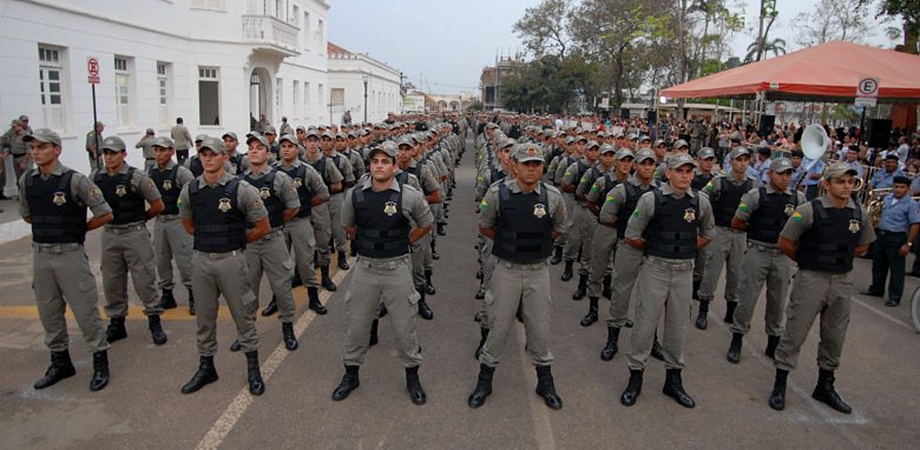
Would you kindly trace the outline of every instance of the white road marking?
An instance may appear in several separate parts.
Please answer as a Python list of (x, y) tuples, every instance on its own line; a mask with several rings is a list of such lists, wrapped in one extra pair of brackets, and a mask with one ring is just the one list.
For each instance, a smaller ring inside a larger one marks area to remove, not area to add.
[[(529, 390), (530, 394), (530, 407), (534, 431), (534, 437), (538, 450), (556, 450), (556, 444), (549, 415), (549, 409), (544, 403), (541, 397), (537, 396), (533, 390)], [(523, 371), (525, 375), (525, 379), (532, 379), (535, 375), (535, 370), (526, 351), (522, 351), (521, 358)], [(515, 334), (520, 348), (523, 349), (526, 343), (526, 338), (523, 326), (519, 326), (515, 318), (512, 325), (515, 329)]]
[[(248, 386), (244, 386), (198, 444), (196, 450), (214, 450), (218, 448), (253, 401), (253, 397), (248, 390)], [(286, 357), (292, 353), (285, 348), (281, 341), (269, 357), (261, 366), (262, 377), (266, 384)], [(317, 315), (308, 309), (294, 325), (294, 331), (298, 341)], [(333, 278), (334, 283), (339, 284), (349, 272), (339, 270)], [(324, 291), (320, 295), (320, 301), (325, 305), (333, 294), (332, 292)], [(350, 258), (349, 264), (354, 266), (355, 258)]]
[[(877, 308), (878, 307), (873, 306), (860, 298), (856, 297), (850, 297), (857, 303), (874, 312), (880, 316), (890, 321), (911, 331), (915, 331), (913, 327), (906, 322), (893, 316), (887, 312)], [(909, 298), (908, 301), (909, 304)]]

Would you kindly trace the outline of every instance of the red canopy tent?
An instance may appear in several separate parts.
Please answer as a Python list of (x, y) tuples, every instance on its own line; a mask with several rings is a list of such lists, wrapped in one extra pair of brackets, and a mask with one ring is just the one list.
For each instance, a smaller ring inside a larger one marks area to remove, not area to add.
[(856, 88), (860, 79), (866, 77), (878, 78), (880, 82), (878, 103), (916, 103), (920, 96), (920, 56), (840, 41), (834, 41), (763, 61), (757, 62), (690, 81), (661, 91), (661, 95), (668, 98), (704, 98), (715, 97), (754, 98), (761, 92), (764, 100), (781, 100), (835, 102), (852, 102), (856, 94)]

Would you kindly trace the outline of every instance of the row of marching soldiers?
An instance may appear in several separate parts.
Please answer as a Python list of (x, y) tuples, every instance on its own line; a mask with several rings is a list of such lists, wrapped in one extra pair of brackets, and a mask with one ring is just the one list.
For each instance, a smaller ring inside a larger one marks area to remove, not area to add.
[[(160, 346), (169, 340), (159, 318), (166, 309), (177, 308), (172, 261), (178, 266), (181, 283), (188, 291), (188, 313), (196, 316), (199, 369), (181, 391), (189, 394), (219, 379), (214, 364), (218, 299), (224, 297), (239, 335), (229, 349), (246, 353), (249, 390), (255, 396), (265, 392), (258, 359), (259, 338), (255, 324), (262, 275), (267, 275), (273, 296), (261, 313), (264, 317), (279, 314), (283, 343), (289, 352), (299, 347), (293, 326), (295, 311), (292, 288), (306, 286), (310, 309), (320, 316), (327, 313), (317, 289), (337, 290), (329, 274), (330, 253), (336, 250), (339, 270), (348, 270), (346, 233), (341, 217), (346, 190), (367, 178), (365, 164), (372, 150), (385, 140), (399, 138), (400, 147), (408, 147), (399, 167), (416, 177), (426, 195), (439, 235), (444, 235), (447, 215), (442, 196), (450, 199), (454, 165), (463, 149), (450, 123), (439, 123), (429, 130), (417, 132), (406, 123), (335, 128), (297, 128), (296, 132), (277, 136), (273, 127), (246, 136), (244, 143), (231, 131), (218, 138), (202, 135), (195, 138), (196, 154), (179, 165), (172, 140), (166, 137), (151, 138), (145, 170), (126, 163), (127, 147), (119, 136), (106, 137), (100, 145), (105, 165), (87, 177), (60, 164), (61, 138), (54, 130), (40, 129), (26, 137), (38, 167), (20, 178), (20, 215), (33, 226), (34, 286), (37, 304), (51, 354), (51, 366), (34, 387), (41, 390), (75, 374), (64, 317), (65, 303), (70, 305), (93, 355), (94, 369), (90, 390), (100, 390), (109, 383), (108, 350), (111, 343), (127, 338), (127, 281), (129, 273), (144, 309), (153, 343)], [(429, 321), (434, 316), (423, 297), (435, 293), (431, 280), (431, 259), (437, 256), (432, 238), (413, 247), (415, 285), (421, 295), (417, 313)], [(86, 232), (103, 226), (101, 265), (108, 327), (104, 326), (97, 309), (96, 283), (82, 247)], [(152, 239), (145, 224), (154, 220)], [(249, 147), (246, 154), (237, 150), (242, 143)], [(94, 218), (86, 222), (87, 209)]]
[[(740, 364), (743, 337), (748, 333), (757, 302), (766, 284), (766, 355), (774, 360), (777, 375), (767, 404), (778, 411), (784, 409), (787, 375), (796, 367), (799, 351), (816, 317), (820, 315), (821, 339), (818, 352), (819, 378), (812, 397), (841, 412), (850, 413), (852, 408), (837, 394), (834, 384), (849, 318), (853, 257), (864, 252), (875, 237), (867, 213), (850, 198), (856, 172), (844, 164), (830, 166), (823, 175), (827, 194), (809, 202), (791, 183), (795, 167), (787, 158), (774, 159), (764, 185), (748, 173), (750, 150), (735, 145), (722, 172), (714, 170), (716, 155), (711, 148), (701, 148), (693, 158), (684, 139), (670, 143), (634, 133), (526, 127), (520, 140), (507, 138), (497, 124), (489, 123), (477, 140), (479, 171), (476, 194), (480, 212), (499, 208), (486, 202), (487, 192), (514, 179), (520, 163), (508, 158), (518, 147), (537, 145), (546, 168), (540, 188), (561, 193), (566, 219), (563, 233), (553, 233), (554, 243), (534, 255), (553, 265), (565, 262), (562, 281), (573, 279), (575, 262), (580, 261), (578, 285), (572, 299), (589, 298), (588, 312), (580, 324), (587, 327), (598, 321), (600, 297), (611, 299), (606, 321), (607, 337), (599, 356), (609, 362), (618, 353), (621, 328), (632, 327), (628, 359), (630, 379), (620, 401), (628, 407), (638, 400), (649, 355), (663, 361), (667, 374), (663, 392), (685, 407), (694, 408), (695, 402), (682, 386), (685, 334), (690, 318), (691, 298), (699, 301), (696, 328), (708, 328), (708, 310), (724, 266), (728, 266), (725, 319), (733, 335), (725, 358), (731, 363)], [(496, 280), (492, 278), (496, 265), (507, 262), (494, 248), (509, 243), (481, 241), (480, 325), (483, 334), (475, 355), (481, 362), (480, 382), (469, 403), (477, 407), (491, 391), (491, 374), (495, 367), (493, 343)], [(533, 342), (545, 343), (545, 337), (527, 331), (527, 350), (534, 364), (548, 373), (551, 356), (535, 352)], [(517, 315), (527, 329), (546, 330), (527, 318), (527, 298), (522, 298)], [(546, 386), (538, 385), (537, 391), (551, 408), (562, 407), (558, 394), (546, 396)], [(627, 316), (634, 288), (636, 301), (634, 321)], [(525, 246), (512, 247), (523, 253)]]

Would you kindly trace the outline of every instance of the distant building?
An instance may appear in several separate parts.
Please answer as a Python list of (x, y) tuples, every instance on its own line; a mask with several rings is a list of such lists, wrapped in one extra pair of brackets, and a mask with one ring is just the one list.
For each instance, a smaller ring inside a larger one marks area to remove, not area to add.
[(517, 61), (509, 57), (501, 57), (498, 61), (496, 66), (488, 66), (483, 68), (480, 79), (481, 93), (481, 100), (486, 110), (491, 110), (504, 108), (501, 99), (501, 88), (503, 80), (513, 72)]
[(367, 122), (380, 122), (387, 118), (388, 113), (401, 111), (403, 99), (400, 90), (400, 72), (384, 63), (364, 54), (352, 52), (330, 42), (327, 46), (328, 50), (328, 71), (330, 91), (330, 102), (328, 106), (332, 123), (340, 124), (344, 111), (350, 111), (353, 123), (363, 122), (365, 117), (365, 96), (367, 108)]

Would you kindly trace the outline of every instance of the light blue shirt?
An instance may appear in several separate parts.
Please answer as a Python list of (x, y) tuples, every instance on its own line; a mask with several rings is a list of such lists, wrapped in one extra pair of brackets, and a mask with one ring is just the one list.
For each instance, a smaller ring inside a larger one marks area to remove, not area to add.
[[(813, 174), (822, 174), (824, 170), (825, 166), (825, 162), (823, 160), (819, 159), (808, 173), (808, 175), (803, 182), (804, 185), (809, 186), (816, 185), (820, 183), (820, 178), (816, 179), (812, 179), (811, 176)], [(802, 166), (806, 167), (810, 164), (812, 160), (808, 158), (803, 158)]]
[(888, 172), (884, 170), (880, 170), (876, 172), (872, 179), (870, 183), (873, 189), (885, 188), (889, 188), (893, 186), (894, 182), (894, 178), (898, 176), (905, 176), (901, 169), (897, 169), (893, 172)]
[(908, 232), (911, 224), (920, 223), (920, 206), (908, 194), (896, 201), (892, 193), (884, 197), (882, 215), (879, 224), (879, 229), (888, 232)]
[(856, 176), (860, 178), (864, 178), (865, 170), (864, 166), (857, 160), (858, 161), (848, 162), (844, 162), (847, 166), (855, 170), (856, 170), (857, 174)]

